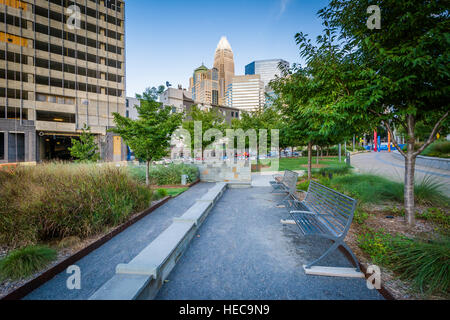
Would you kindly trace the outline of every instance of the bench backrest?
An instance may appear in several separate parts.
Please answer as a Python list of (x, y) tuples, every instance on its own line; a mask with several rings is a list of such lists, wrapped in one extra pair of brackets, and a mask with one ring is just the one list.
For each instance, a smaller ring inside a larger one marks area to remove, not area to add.
[(326, 187), (314, 181), (311, 181), (305, 201), (305, 203), (309, 209), (318, 214), (320, 214), (319, 218), (331, 233), (338, 237), (345, 236), (350, 228), (353, 218), (354, 212), (356, 207), (357, 201), (332, 189)]
[(290, 194), (294, 194), (296, 190), (298, 179), (298, 173), (288, 170), (285, 171), (285, 176), (283, 180), (283, 182), (289, 191)]

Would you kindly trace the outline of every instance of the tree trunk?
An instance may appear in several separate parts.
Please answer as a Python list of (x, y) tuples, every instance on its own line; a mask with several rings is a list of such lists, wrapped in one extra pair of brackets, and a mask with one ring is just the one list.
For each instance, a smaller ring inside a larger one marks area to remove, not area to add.
[(149, 176), (150, 162), (152, 161), (147, 161), (146, 170), (146, 185), (149, 186)]
[(317, 151), (316, 164), (319, 165), (319, 147), (317, 146), (316, 145)]
[(310, 181), (312, 178), (312, 144), (310, 141), (308, 144), (308, 180)]
[(404, 201), (407, 223), (410, 227), (415, 225), (415, 199), (414, 188), (415, 168), (416, 158), (414, 155), (414, 143), (412, 144), (408, 143), (408, 149), (407, 156), (405, 159), (405, 180), (404, 197)]

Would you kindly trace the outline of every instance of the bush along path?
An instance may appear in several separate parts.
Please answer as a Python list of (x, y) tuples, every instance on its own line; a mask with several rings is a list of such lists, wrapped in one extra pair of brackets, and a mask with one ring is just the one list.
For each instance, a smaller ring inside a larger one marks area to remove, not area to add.
[[(354, 174), (349, 171), (338, 167), (314, 171), (313, 179), (320, 183), (342, 192), (359, 200), (352, 227), (346, 241), (358, 257), (361, 263), (366, 266), (377, 265), (382, 269), (382, 281), (387, 290), (397, 299), (450, 299), (450, 205), (449, 198), (442, 193), (437, 185), (430, 182), (416, 184), (415, 193), (418, 206), (416, 211), (417, 225), (409, 228), (405, 222), (405, 211), (402, 204), (403, 200), (403, 185), (378, 176), (365, 174)], [(298, 189), (306, 191), (309, 184), (304, 178), (300, 178)]]

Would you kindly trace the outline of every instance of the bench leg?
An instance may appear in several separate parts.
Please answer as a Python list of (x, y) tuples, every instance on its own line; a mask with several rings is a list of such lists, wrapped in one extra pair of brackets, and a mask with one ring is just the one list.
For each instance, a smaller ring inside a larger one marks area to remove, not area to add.
[(279, 206), (286, 204), (284, 203), (288, 201), (289, 201), (290, 197), (291, 199), (291, 195), (288, 191), (288, 193), (283, 200), (282, 200), (276, 205)]
[(360, 269), (360, 265), (359, 262), (356, 257), (352, 251), (348, 246), (347, 244), (343, 242), (341, 245), (350, 255), (356, 268), (359, 273)]
[(340, 243), (335, 241), (335, 242), (321, 257), (305, 266), (306, 269), (310, 269), (311, 267), (315, 265), (320, 261), (322, 260), (332, 252), (338, 248), (340, 244)]
[(307, 265), (306, 265), (305, 269), (309, 269), (320, 261), (322, 260), (332, 252), (337, 249), (341, 246), (349, 253), (352, 259), (357, 271), (360, 272), (360, 268), (359, 263), (356, 257), (352, 251), (345, 242), (333, 240), (331, 240), (335, 242), (334, 243), (321, 257)]

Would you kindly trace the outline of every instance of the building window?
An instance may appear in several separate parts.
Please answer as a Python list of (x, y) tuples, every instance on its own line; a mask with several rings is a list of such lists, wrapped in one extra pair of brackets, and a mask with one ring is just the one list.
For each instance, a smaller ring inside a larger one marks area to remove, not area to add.
[(5, 146), (4, 141), (5, 133), (1, 132), (0, 133), (0, 160), (5, 160), (5, 152), (4, 148)]
[(65, 113), (53, 112), (41, 111), (37, 111), (37, 121), (55, 122), (66, 123), (75, 123), (75, 114)]
[(126, 113), (126, 118), (130, 118), (129, 114), (129, 110), (127, 110)]

